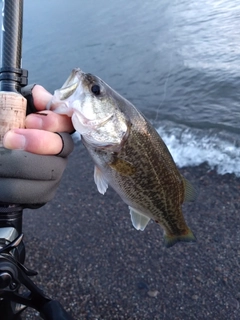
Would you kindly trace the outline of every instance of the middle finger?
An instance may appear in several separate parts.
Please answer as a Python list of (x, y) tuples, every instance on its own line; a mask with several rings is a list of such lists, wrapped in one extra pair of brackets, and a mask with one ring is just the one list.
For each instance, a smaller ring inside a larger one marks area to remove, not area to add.
[(37, 113), (33, 113), (27, 116), (25, 122), (25, 124), (26, 128), (31, 129), (37, 129), (49, 131), (54, 132), (72, 132), (74, 129), (71, 120), (71, 118), (65, 115), (60, 115), (48, 110), (44, 110), (44, 111)]

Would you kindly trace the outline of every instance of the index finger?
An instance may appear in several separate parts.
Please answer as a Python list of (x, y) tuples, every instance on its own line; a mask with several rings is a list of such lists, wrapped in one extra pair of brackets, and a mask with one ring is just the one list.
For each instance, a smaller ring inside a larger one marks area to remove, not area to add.
[(34, 105), (38, 111), (40, 111), (45, 110), (48, 103), (52, 98), (52, 94), (47, 91), (46, 89), (39, 85), (35, 85), (32, 90), (32, 94), (34, 102)]
[[(53, 113), (53, 112), (45, 109), (47, 105), (52, 98), (52, 95), (43, 87), (39, 85), (35, 85), (32, 90), (33, 103), (37, 111), (42, 111), (47, 110), (43, 113), (32, 113), (27, 116), (25, 124), (27, 129), (38, 129), (55, 132), (73, 132), (74, 130), (72, 123), (71, 118), (65, 115), (61, 115)], [(48, 115), (47, 118), (43, 116)]]
[(26, 119), (25, 124), (26, 128), (31, 129), (35, 129), (48, 131), (53, 132), (68, 132), (70, 133), (74, 131), (74, 129), (72, 123), (71, 118), (65, 115), (60, 115), (48, 110), (47, 110), (43, 112), (33, 113), (27, 116)]

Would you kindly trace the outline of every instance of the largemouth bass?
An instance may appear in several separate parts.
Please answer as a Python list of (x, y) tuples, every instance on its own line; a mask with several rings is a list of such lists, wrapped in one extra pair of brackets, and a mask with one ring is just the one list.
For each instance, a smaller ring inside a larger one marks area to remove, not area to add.
[(163, 228), (166, 247), (170, 247), (179, 241), (196, 241), (195, 236), (187, 225), (184, 219), (181, 206), (184, 201), (192, 201), (195, 197), (195, 190), (187, 180), (181, 175), (176, 166), (171, 155), (162, 139), (147, 119), (127, 100), (120, 95), (98, 77), (83, 72), (79, 69), (74, 69), (62, 88), (55, 91), (49, 108), (58, 113), (70, 116), (74, 127), (81, 135), (82, 141), (87, 149), (95, 164), (94, 179), (99, 192), (105, 194), (109, 184), (117, 192), (125, 203), (129, 206), (132, 223), (137, 230), (144, 230), (151, 218)]

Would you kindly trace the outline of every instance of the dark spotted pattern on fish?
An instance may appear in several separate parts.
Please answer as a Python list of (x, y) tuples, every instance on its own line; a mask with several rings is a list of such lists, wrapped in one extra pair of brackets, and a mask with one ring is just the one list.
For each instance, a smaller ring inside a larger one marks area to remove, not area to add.
[[(111, 155), (108, 162), (109, 167), (108, 174), (111, 175), (112, 187), (123, 197), (124, 201), (132, 207), (149, 215), (152, 219), (157, 220), (159, 224), (163, 226), (167, 234), (178, 235), (183, 235), (189, 231), (184, 219), (181, 208), (184, 198), (184, 188), (183, 179), (176, 166), (166, 146), (156, 131), (147, 121), (142, 119), (140, 130), (137, 122), (132, 127), (130, 133), (127, 139), (119, 152)], [(122, 162), (131, 163), (135, 169), (135, 173), (130, 175), (124, 175), (118, 170), (111, 168), (111, 164), (116, 162), (117, 159)], [(96, 151), (101, 158), (101, 150)]]

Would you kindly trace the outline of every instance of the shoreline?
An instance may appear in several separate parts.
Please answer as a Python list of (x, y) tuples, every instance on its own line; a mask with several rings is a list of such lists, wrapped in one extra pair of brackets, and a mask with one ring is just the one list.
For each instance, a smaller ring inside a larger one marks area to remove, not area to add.
[[(67, 310), (71, 310), (73, 316), (78, 320), (93, 319), (134, 319), (138, 320), (167, 319), (173, 320), (202, 319), (237, 319), (240, 311), (239, 273), (240, 261), (240, 191), (240, 179), (233, 174), (220, 175), (205, 164), (195, 167), (184, 167), (179, 170), (197, 189), (198, 196), (195, 202), (183, 204), (184, 217), (197, 238), (197, 244), (180, 243), (167, 250), (163, 245), (163, 230), (152, 221), (143, 232), (136, 230), (132, 227), (127, 207), (113, 190), (109, 189), (104, 197), (98, 193), (93, 180), (93, 163), (82, 145), (77, 144), (71, 156), (60, 186), (54, 199), (38, 210), (26, 210), (23, 223), (26, 248), (26, 266), (38, 271), (39, 275), (32, 279), (51, 297), (60, 301)], [(41, 319), (30, 309), (24, 313), (27, 319)]]

